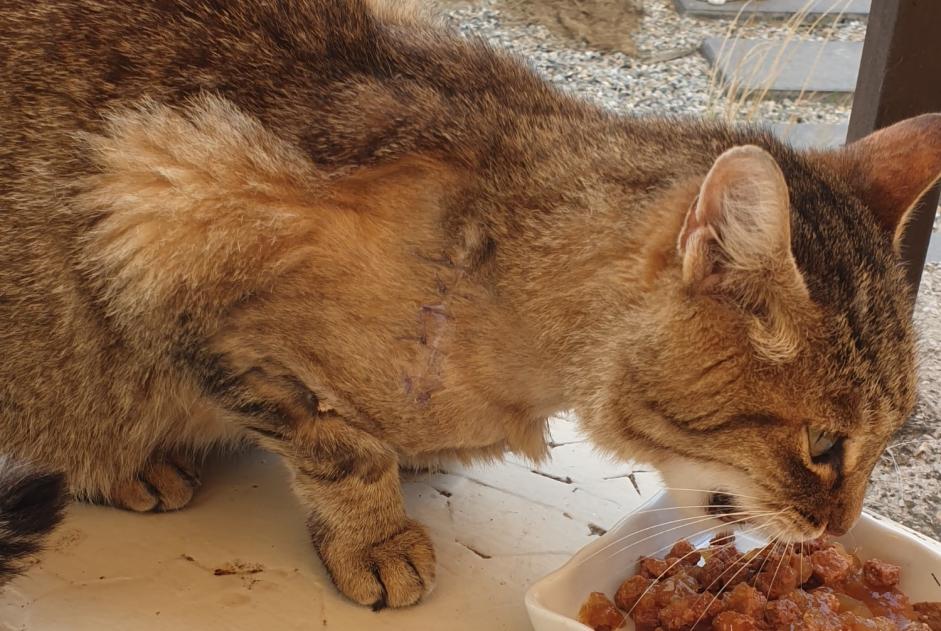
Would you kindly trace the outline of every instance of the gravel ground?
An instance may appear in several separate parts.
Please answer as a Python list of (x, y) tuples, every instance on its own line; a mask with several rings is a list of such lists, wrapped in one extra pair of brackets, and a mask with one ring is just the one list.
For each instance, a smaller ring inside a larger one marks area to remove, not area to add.
[[(447, 4), (445, 12), (461, 32), (482, 36), (495, 45), (523, 56), (549, 80), (616, 111), (639, 114), (725, 114), (730, 100), (712, 78), (711, 68), (697, 50), (705, 37), (733, 34), (759, 39), (786, 39), (795, 37), (794, 30), (779, 22), (733, 24), (731, 20), (701, 19), (680, 16), (673, 7), (672, 0), (648, 0), (644, 2), (645, 14), (634, 38), (639, 52), (637, 56), (600, 50), (585, 42), (564, 37), (539, 24), (520, 24), (503, 0), (470, 0)], [(771, 121), (832, 122), (848, 119), (849, 104), (820, 103), (806, 100), (763, 101), (756, 107), (741, 108), (730, 117), (739, 120), (754, 118)], [(865, 37), (865, 23), (855, 20), (841, 20), (836, 24), (829, 18), (812, 30), (803, 27), (797, 36), (807, 39), (832, 39), (860, 41)], [(657, 60), (678, 55), (676, 59)]]
[(867, 507), (941, 540), (941, 426), (941, 265), (934, 264), (926, 267), (922, 280), (915, 316), (920, 338), (920, 400), (914, 416), (896, 435), (889, 449), (875, 469), (867, 498)]
[[(766, 39), (784, 39), (796, 36), (792, 28), (780, 23), (735, 24), (727, 20), (704, 20), (678, 16), (670, 0), (644, 0), (645, 13), (632, 40), (636, 55), (607, 51), (583, 39), (577, 40), (543, 24), (519, 19), (519, 0), (463, 0), (442, 0), (446, 15), (463, 33), (483, 36), (495, 45), (523, 56), (550, 81), (619, 112), (638, 114), (676, 114), (723, 115), (734, 120), (754, 118), (767, 121), (834, 122), (849, 119), (849, 105), (809, 101), (769, 100), (744, 108), (729, 107), (729, 99), (714, 83), (709, 65), (697, 50), (704, 37), (734, 35)], [(941, 267), (929, 266), (925, 273), (916, 312), (921, 339), (921, 396), (915, 416), (902, 428), (874, 472), (866, 506), (941, 540), (941, 467), (937, 464), (941, 451)], [(797, 37), (862, 41), (866, 23), (852, 20), (826, 21), (814, 29), (801, 28)], [(941, 220), (936, 220), (935, 231), (941, 230)]]

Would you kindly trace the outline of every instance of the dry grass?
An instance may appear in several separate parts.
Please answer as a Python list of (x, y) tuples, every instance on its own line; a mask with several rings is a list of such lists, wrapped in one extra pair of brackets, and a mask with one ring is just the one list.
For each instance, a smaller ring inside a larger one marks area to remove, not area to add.
[[(742, 28), (752, 26), (756, 17), (745, 12), (751, 3), (759, 0), (748, 0), (730, 23), (711, 73), (708, 111), (713, 115), (731, 122), (756, 121), (760, 118), (761, 105), (767, 98), (774, 82), (787, 60), (787, 44), (799, 39), (802, 34), (823, 32), (824, 40), (830, 41), (851, 0), (845, 0), (838, 12), (822, 14), (809, 23), (807, 19), (814, 0), (807, 0), (800, 10), (790, 17), (784, 24), (785, 39), (768, 40), (767, 45), (758, 45), (746, 53), (728, 76), (722, 77), (719, 69), (731, 56), (734, 50), (737, 34)], [(807, 82), (820, 61), (821, 49), (807, 73), (807, 77), (795, 100), (796, 104), (817, 99), (819, 95), (807, 89)], [(758, 74), (767, 71), (767, 75), (758, 88), (754, 87)]]

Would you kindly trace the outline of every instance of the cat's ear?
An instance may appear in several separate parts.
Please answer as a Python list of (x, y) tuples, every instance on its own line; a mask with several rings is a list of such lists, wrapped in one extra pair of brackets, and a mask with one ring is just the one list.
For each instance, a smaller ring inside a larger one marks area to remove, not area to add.
[(689, 209), (678, 240), (684, 283), (695, 292), (709, 291), (757, 274), (767, 279), (769, 273), (790, 285), (804, 287), (790, 247), (790, 216), (788, 188), (780, 168), (772, 156), (758, 146), (741, 146), (728, 150), (716, 160), (701, 186), (698, 196)]
[(836, 154), (844, 175), (850, 182), (861, 199), (892, 239), (896, 242), (913, 207), (941, 176), (941, 114), (927, 114), (905, 120), (871, 134), (838, 150)]
[(800, 347), (803, 339), (801, 324), (812, 311), (808, 290), (791, 251), (789, 191), (783, 174), (773, 156), (757, 146), (742, 146), (728, 150), (716, 160), (702, 184), (697, 198), (689, 209), (679, 236), (678, 248), (682, 261), (683, 284), (694, 295), (722, 296), (733, 301), (741, 307), (748, 323), (748, 334), (756, 351), (768, 361), (785, 361), (793, 357)]

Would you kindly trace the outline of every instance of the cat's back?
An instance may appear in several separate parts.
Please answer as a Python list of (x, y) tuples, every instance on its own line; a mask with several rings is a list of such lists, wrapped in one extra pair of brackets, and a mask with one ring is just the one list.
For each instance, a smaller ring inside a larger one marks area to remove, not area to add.
[[(192, 115), (193, 104), (209, 94), (238, 114), (228, 122), (254, 120), (274, 136), (296, 145), (314, 112), (328, 110), (337, 84), (375, 64), (383, 39), (376, 34), (402, 17), (390, 16), (385, 28), (365, 2), (242, 0), (238, 2), (179, 0), (83, 0), (43, 3), (14, 0), (4, 3), (0, 29), (0, 219), (0, 380), (5, 406), (0, 441), (9, 450), (29, 451), (28, 437), (62, 419), (76, 427), (103, 419), (132, 419), (132, 408), (146, 409), (140, 398), (171, 387), (153, 380), (155, 354), (141, 355), (133, 332), (119, 325), (105, 303), (87, 239), (101, 218), (101, 208), (79, 201), (88, 192), (90, 177), (102, 174), (88, 134), (102, 138), (111, 132), (107, 118), (152, 102)], [(192, 137), (155, 138), (165, 148), (185, 150)], [(154, 121), (142, 121), (143, 136), (155, 131)]]
[(378, 26), (363, 2), (241, 0), (237, 2), (182, 0), (82, 0), (41, 3), (13, 0), (4, 3), (0, 31), (0, 195), (0, 345), (11, 359), (4, 368), (7, 373), (39, 371), (38, 357), (68, 351), (75, 336), (102, 328), (103, 340), (111, 334), (83, 275), (82, 237), (96, 221), (96, 214), (75, 204), (86, 178), (97, 170), (85, 134), (105, 134), (108, 114), (149, 101), (180, 108), (201, 93), (213, 93), (226, 99), (248, 115), (261, 117), (271, 129), (291, 129), (303, 115), (286, 106), (302, 92), (320, 93), (309, 79), (332, 51), (342, 60)]
[[(150, 103), (185, 109), (198, 95), (214, 94), (288, 142), (300, 143), (315, 112), (330, 110), (338, 85), (376, 63), (384, 38), (377, 36), (384, 23), (365, 0), (241, 0), (237, 2), (190, 0), (83, 0), (47, 3), (14, 0), (6, 4), (0, 25), (0, 173), (0, 204), (3, 208), (0, 260), (11, 265), (9, 257), (32, 259), (65, 252), (94, 219), (70, 207), (82, 181), (96, 169), (85, 135), (106, 133), (107, 116)], [(324, 128), (332, 142), (337, 130)], [(34, 269), (20, 271), (35, 277)]]
[(379, 153), (387, 156), (413, 151), (450, 152), (455, 160), (474, 161), (479, 147), (509, 136), (510, 128), (525, 128), (527, 118), (570, 118), (595, 112), (552, 88), (516, 59), (494, 52), (483, 40), (459, 37), (403, 0), (205, 0), (79, 0), (67, 3), (36, 3), (16, 0), (6, 5), (0, 29), (0, 105), (5, 113), (6, 151), (58, 151), (72, 146), (71, 132), (100, 130), (104, 112), (150, 99), (174, 107), (203, 92), (219, 96), (309, 154), (313, 161), (325, 165), (369, 163)]
[(6, 4), (0, 27), (0, 80), (5, 85), (1, 98), (8, 128), (49, 128), (57, 123), (91, 131), (98, 126), (105, 109), (148, 97), (168, 105), (179, 104), (198, 92), (213, 91), (236, 101), (240, 107), (260, 112), (278, 96), (311, 82), (300, 75), (321, 67), (332, 58), (337, 71), (378, 45), (374, 37), (378, 24), (361, 0), (276, 2), (267, 0), (242, 0), (238, 2), (79, 0), (66, 3), (38, 3), (16, 0)]

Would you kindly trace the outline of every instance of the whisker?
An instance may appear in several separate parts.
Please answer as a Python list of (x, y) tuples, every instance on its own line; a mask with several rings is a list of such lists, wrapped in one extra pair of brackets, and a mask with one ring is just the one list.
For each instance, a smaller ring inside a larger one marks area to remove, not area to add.
[(858, 554), (860, 549), (858, 542), (856, 539), (852, 529), (847, 532), (847, 536), (852, 540), (854, 552)]
[[(745, 535), (755, 532), (757, 530), (763, 529), (769, 527), (773, 523), (773, 519), (777, 516), (774, 514), (767, 517), (765, 523), (761, 524), (758, 524), (754, 527), (741, 530), (738, 534)], [(759, 548), (764, 548), (771, 544), (769, 541)]]
[[(674, 546), (676, 542), (672, 542), (659, 548), (650, 554), (644, 556), (651, 557), (656, 557), (663, 553)], [(684, 537), (683, 538), (687, 540), (693, 539), (702, 534), (707, 533), (720, 526), (713, 526), (701, 530)], [(759, 527), (758, 526), (746, 529), (740, 531), (743, 535), (753, 531)], [(745, 521), (751, 517), (747, 517), (732, 524), (737, 523)]]
[[(722, 590), (716, 592), (708, 604), (703, 610), (691, 628), (695, 629), (696, 627), (708, 611), (711, 606), (716, 602)], [(727, 584), (731, 582), (744, 570), (749, 566), (750, 561), (746, 560), (742, 560), (741, 566), (731, 577), (726, 583)], [(738, 563), (737, 561), (719, 575), (715, 580), (719, 580), (722, 576)], [(702, 592), (703, 594), (708, 593), (708, 588)]]
[[(634, 546), (663, 534), (683, 528), (692, 524), (687, 523), (659, 532), (644, 538), (638, 541), (633, 542), (627, 546), (618, 550), (613, 554), (620, 554)], [(722, 524), (721, 524), (705, 529), (693, 536), (721, 527), (728, 527), (735, 524), (744, 522), (748, 520), (764, 516), (765, 514), (750, 514), (743, 518)]]
[(774, 583), (782, 565), (784, 559), (787, 555), (788, 549), (791, 543), (790, 537), (788, 537), (787, 541), (784, 545), (784, 549), (781, 554), (778, 564), (770, 582), (768, 587), (769, 591), (768, 596), (770, 597), (772, 591), (774, 586)]
[(740, 508), (739, 506), (730, 504), (707, 504), (703, 505), (688, 505), (680, 506), (664, 507), (632, 512), (631, 515), (638, 515), (642, 514), (672, 510), (691, 509), (727, 508)]
[(904, 508), (904, 485), (902, 479), (901, 471), (897, 460), (893, 452), (887, 448), (885, 453), (888, 453), (891, 459), (897, 476), (898, 494), (898, 504), (900, 508)]
[(754, 581), (752, 586), (756, 587), (758, 575), (762, 573), (769, 559), (774, 556), (779, 545), (781, 537), (780, 530), (779, 533), (775, 535), (769, 543), (770, 546), (773, 542), (773, 546), (770, 551), (765, 557), (759, 567), (758, 570), (753, 578)]
[(804, 574), (804, 555), (803, 550), (804, 546), (801, 542), (799, 549), (799, 573), (798, 580), (801, 580)]
[[(672, 563), (667, 569), (654, 579), (653, 583), (645, 590), (627, 613), (629, 617), (633, 610), (643, 597), (652, 589), (655, 584), (661, 580), (664, 576), (668, 574), (670, 570), (687, 557), (695, 553), (701, 553), (701, 549), (695, 548), (694, 549)], [(765, 527), (768, 524), (761, 524), (742, 531), (743, 534), (747, 534)], [(660, 550), (659, 550), (651, 556), (655, 556), (659, 554)]]
[[(750, 565), (752, 559), (743, 555), (738, 561), (734, 562), (721, 573), (704, 589), (703, 593), (708, 592), (710, 587), (723, 577), (728, 571), (741, 561), (742, 563), (741, 567), (733, 574), (729, 580), (725, 581), (726, 586), (730, 583)], [(695, 629), (709, 609), (718, 599), (721, 589), (715, 593), (715, 594), (710, 602), (703, 610), (691, 628)]]
[(924, 438), (920, 439), (916, 439), (904, 441), (896, 443), (889, 445), (885, 448), (887, 450), (906, 445), (911, 444), (924, 442)]
[[(673, 529), (668, 530), (667, 532), (689, 525), (693, 525), (708, 521), (716, 520), (716, 517), (709, 515), (705, 516), (701, 515), (697, 515), (684, 518), (668, 521), (628, 533), (613, 540), (587, 557), (586, 561), (595, 555), (623, 542), (633, 536), (642, 533), (669, 525), (684, 522), (679, 526)], [(740, 512), (727, 514), (730, 515), (742, 515), (747, 514), (751, 511), (744, 511)]]
[[(653, 551), (653, 552), (643, 556), (648, 557), (657, 557), (665, 552), (674, 546), (676, 542), (674, 541)], [(711, 526), (698, 531), (682, 538), (688, 540), (696, 538), (700, 535), (708, 533), (720, 526)]]
[[(705, 588), (706, 592), (711, 587), (731, 568), (728, 568), (718, 576), (708, 585)], [(769, 521), (759, 527), (766, 527), (772, 523), (770, 520), (780, 513), (775, 513), (769, 517)], [(770, 542), (762, 547), (767, 548), (770, 544)], [(751, 559), (748, 559), (747, 562), (750, 563)], [(734, 568), (735, 563), (731, 564)]]
[[(701, 551), (694, 547), (694, 549), (682, 556), (672, 563), (661, 573), (654, 579), (654, 582), (658, 582), (666, 575), (677, 565), (680, 563), (686, 558), (695, 553), (699, 553)], [(658, 556), (660, 551), (657, 551), (653, 556)], [(642, 595), (642, 596), (646, 594), (646, 590)], [(674, 544), (671, 544), (671, 548)]]
[(637, 605), (657, 583), (664, 576), (674, 567), (684, 559), (694, 553), (698, 553), (700, 551), (696, 548), (682, 557), (669, 566), (667, 569), (654, 579), (652, 583), (648, 586), (627, 612), (627, 616), (629, 617)]
[(752, 496), (739, 493), (735, 493), (730, 491), (714, 489), (710, 490), (704, 489), (673, 487), (662, 487), (663, 489), (671, 491), (703, 492), (711, 495), (718, 493), (732, 497), (739, 497), (761, 501), (762, 498)]

